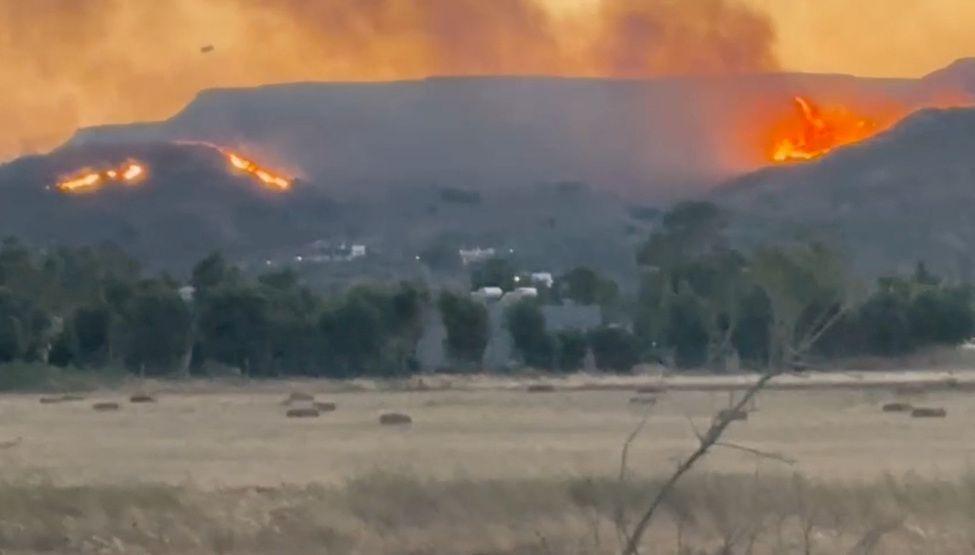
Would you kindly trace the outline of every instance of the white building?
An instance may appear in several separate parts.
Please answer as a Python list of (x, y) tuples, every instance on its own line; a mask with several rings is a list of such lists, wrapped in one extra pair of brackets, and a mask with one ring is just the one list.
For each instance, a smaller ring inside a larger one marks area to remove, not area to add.
[(551, 288), (554, 284), (554, 278), (552, 274), (548, 272), (536, 272), (531, 274), (531, 281), (533, 285), (537, 286), (541, 286), (547, 288)]
[(484, 261), (496, 257), (496, 250), (493, 248), (484, 248), (476, 247), (472, 249), (460, 249), (458, 252), (464, 266), (471, 264)]

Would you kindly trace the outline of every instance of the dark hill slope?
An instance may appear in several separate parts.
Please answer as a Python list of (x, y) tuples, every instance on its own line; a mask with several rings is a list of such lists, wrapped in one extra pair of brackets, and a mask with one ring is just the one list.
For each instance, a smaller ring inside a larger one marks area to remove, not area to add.
[(975, 255), (975, 109), (952, 109), (948, 110), (926, 110), (913, 115), (888, 132), (864, 143), (844, 148), (816, 162), (763, 170), (733, 181), (716, 191), (713, 198), (739, 213), (739, 234), (751, 243), (770, 237), (818, 238), (846, 246), (855, 266), (871, 274), (908, 269), (920, 259), (953, 276), (971, 277)]

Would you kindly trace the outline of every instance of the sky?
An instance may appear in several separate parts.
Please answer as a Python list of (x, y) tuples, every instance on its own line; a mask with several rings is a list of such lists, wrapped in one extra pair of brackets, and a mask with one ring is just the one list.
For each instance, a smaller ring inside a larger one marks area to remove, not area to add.
[(80, 126), (160, 119), (172, 115), (204, 88), (309, 80), (385, 80), (447, 74), (543, 74), (630, 77), (705, 73), (712, 74), (786, 70), (898, 77), (920, 76), (975, 52), (975, 0), (164, 0), (0, 0), (0, 119), (6, 128), (0, 135), (0, 160), (55, 147)]

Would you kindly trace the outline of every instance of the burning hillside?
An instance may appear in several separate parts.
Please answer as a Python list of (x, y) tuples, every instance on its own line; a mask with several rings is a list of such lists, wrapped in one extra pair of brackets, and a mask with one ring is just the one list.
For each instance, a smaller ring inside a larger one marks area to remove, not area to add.
[(796, 116), (783, 123), (773, 131), (770, 159), (775, 162), (788, 162), (814, 159), (823, 155), (837, 147), (863, 140), (875, 134), (880, 130), (876, 121), (870, 118), (859, 115), (843, 107), (832, 107), (823, 109), (811, 100), (797, 95), (794, 99), (796, 110)]
[[(785, 163), (810, 160), (820, 157), (839, 147), (862, 141), (890, 128), (918, 109), (933, 107), (943, 108), (963, 106), (971, 103), (959, 95), (949, 95), (941, 94), (939, 99), (922, 102), (915, 106), (874, 106), (867, 116), (867, 110), (853, 109), (840, 105), (823, 106), (805, 96), (794, 96), (794, 112), (774, 125), (769, 135), (767, 154), (769, 160), (778, 163)], [(948, 96), (958, 96), (952, 99)]]
[(60, 180), (55, 186), (58, 191), (69, 194), (74, 194), (95, 192), (111, 182), (129, 185), (139, 184), (147, 175), (146, 164), (130, 160), (117, 167), (103, 170), (97, 170), (87, 169), (77, 173), (70, 177)]
[[(129, 160), (120, 166), (106, 169), (93, 169), (89, 167), (60, 180), (55, 185), (55, 189), (66, 194), (94, 193), (110, 183), (119, 183), (129, 185), (138, 184), (148, 176), (148, 166), (143, 162)], [(282, 192), (290, 190), (293, 184), (293, 179), (263, 166), (249, 158), (224, 148), (206, 143), (192, 142), (177, 142), (179, 144), (204, 146), (218, 151), (227, 161), (227, 172), (234, 174), (245, 174), (255, 180), (269, 190)]]

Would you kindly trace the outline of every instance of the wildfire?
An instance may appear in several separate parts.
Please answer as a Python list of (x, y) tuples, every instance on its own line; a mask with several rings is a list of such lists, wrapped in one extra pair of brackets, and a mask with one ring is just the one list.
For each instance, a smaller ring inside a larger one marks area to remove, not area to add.
[(138, 184), (147, 174), (146, 166), (140, 162), (128, 161), (119, 167), (101, 171), (85, 170), (71, 177), (58, 182), (55, 188), (64, 193), (86, 193), (98, 190), (108, 183), (115, 182), (130, 185)]
[(857, 115), (842, 107), (833, 107), (824, 110), (807, 98), (798, 96), (794, 98), (797, 117), (786, 122), (775, 130), (769, 157), (776, 162), (786, 162), (808, 160), (819, 157), (840, 146), (860, 141), (869, 137), (881, 130), (875, 120)]
[(226, 156), (232, 167), (240, 171), (250, 174), (256, 178), (267, 187), (281, 191), (286, 191), (290, 189), (292, 185), (292, 181), (275, 173), (268, 169), (262, 167), (252, 160), (245, 158), (238, 154), (221, 148), (221, 152)]

